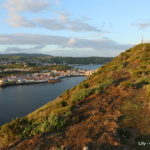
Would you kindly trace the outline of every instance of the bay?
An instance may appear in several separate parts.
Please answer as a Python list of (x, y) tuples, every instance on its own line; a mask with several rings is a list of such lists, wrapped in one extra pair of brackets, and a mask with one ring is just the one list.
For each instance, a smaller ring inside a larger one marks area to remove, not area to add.
[[(17, 117), (21, 117), (26, 115), (32, 112), (43, 105), (53, 100), (64, 92), (64, 91), (73, 87), (81, 82), (87, 78), (85, 77), (73, 77), (69, 78), (64, 78), (61, 82), (53, 84), (48, 83), (36, 84), (32, 85), (16, 86), (12, 86), (4, 88), (0, 88), (0, 125), (1, 125), (14, 119)], [(78, 65), (80, 66), (75, 66), (76, 68), (85, 69), (96, 69), (102, 65)]]
[(53, 84), (47, 83), (30, 85), (18, 86), (13, 86), (4, 88), (0, 88), (0, 125), (1, 125), (17, 117), (21, 117), (31, 112), (45, 104), (54, 99), (66, 90), (76, 85), (85, 79), (87, 77), (72, 77), (70, 78), (64, 78), (61, 82)]
[(96, 64), (98, 65), (91, 64), (89, 65), (75, 65), (74, 67), (76, 68), (88, 70), (94, 70), (102, 66), (102, 64)]

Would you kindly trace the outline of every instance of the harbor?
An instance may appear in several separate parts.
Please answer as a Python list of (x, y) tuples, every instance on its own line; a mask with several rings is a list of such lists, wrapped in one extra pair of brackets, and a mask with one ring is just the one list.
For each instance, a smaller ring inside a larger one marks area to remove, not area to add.
[(40, 73), (36, 73), (23, 75), (13, 75), (6, 77), (0, 79), (0, 87), (4, 87), (18, 85), (26, 85), (31, 84), (48, 83), (52, 83), (61, 82), (61, 79), (64, 78), (69, 77), (84, 76), (88, 76), (94, 73), (97, 70), (92, 70), (76, 69), (72, 69), (63, 71), (54, 70), (47, 72), (44, 71)]

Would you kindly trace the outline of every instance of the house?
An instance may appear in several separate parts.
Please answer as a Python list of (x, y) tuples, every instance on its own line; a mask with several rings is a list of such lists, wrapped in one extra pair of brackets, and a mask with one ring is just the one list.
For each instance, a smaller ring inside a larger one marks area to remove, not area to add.
[(2, 79), (0, 79), (0, 86), (3, 85), (4, 85), (4, 80)]

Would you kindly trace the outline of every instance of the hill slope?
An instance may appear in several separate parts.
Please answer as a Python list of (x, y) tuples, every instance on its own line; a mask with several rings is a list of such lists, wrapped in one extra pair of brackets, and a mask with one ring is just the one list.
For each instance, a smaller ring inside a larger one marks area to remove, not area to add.
[(11, 150), (32, 150), (36, 149), (40, 150), (57, 149), (62, 149), (79, 150), (86, 146), (93, 150), (97, 149), (106, 150), (120, 150), (145, 149), (149, 149), (150, 145), (140, 146), (139, 141), (149, 142), (150, 134), (150, 118), (149, 120), (150, 114), (150, 44), (141, 44), (132, 48), (121, 54), (110, 62), (102, 67), (94, 74), (77, 86), (72, 89), (68, 90), (60, 96), (54, 101), (49, 103), (23, 118), (15, 120), (5, 125), (0, 128), (0, 147), (7, 147)]
[(112, 57), (64, 57), (54, 56), (43, 54), (35, 54), (21, 53), (17, 53), (15, 54), (0, 54), (0, 62), (3, 61), (8, 61), (6, 62), (11, 61), (39, 61), (49, 63), (66, 64), (103, 64), (111, 61), (112, 59)]

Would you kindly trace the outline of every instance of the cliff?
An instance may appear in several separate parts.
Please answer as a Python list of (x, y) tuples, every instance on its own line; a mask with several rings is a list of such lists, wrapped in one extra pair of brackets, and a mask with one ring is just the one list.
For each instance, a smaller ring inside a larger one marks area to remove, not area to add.
[[(117, 150), (150, 149), (149, 141), (150, 137), (150, 82), (150, 43), (140, 44), (122, 53), (110, 62), (98, 69), (98, 71), (92, 75), (86, 80), (73, 88), (68, 90), (55, 100), (42, 107), (25, 117), (16, 119), (11, 122), (0, 127), (0, 147), (6, 148), (12, 150), (33, 150), (37, 149), (39, 150), (60, 149), (79, 150), (87, 147), (92, 150)], [(142, 145), (141, 141), (147, 143), (146, 145)]]

